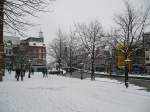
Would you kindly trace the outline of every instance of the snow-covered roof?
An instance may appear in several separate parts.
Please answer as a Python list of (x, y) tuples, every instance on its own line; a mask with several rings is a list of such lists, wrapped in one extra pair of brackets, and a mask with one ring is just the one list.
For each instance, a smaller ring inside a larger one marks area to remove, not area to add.
[(29, 46), (36, 46), (45, 47), (45, 44), (42, 42), (29, 42)]
[(11, 41), (13, 45), (19, 45), (20, 43), (20, 38), (19, 37), (11, 36), (4, 36), (3, 41), (6, 42)]

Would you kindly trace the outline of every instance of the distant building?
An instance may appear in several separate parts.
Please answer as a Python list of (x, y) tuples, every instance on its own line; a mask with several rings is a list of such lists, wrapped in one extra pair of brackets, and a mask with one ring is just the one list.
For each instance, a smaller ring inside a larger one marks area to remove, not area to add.
[(72, 62), (72, 66), (75, 67), (79, 68), (83, 68), (83, 65), (81, 64), (84, 64), (84, 68), (87, 69), (89, 68), (89, 61), (88, 56), (88, 52), (86, 52), (86, 50), (82, 47), (80, 48), (79, 48), (73, 53)]
[(145, 68), (146, 72), (150, 75), (150, 32), (148, 33), (143, 34), (143, 39), (145, 52)]
[(116, 48), (112, 48), (111, 50), (112, 54), (111, 53), (112, 60), (112, 64), (111, 68), (112, 72), (116, 72), (117, 70), (117, 66), (118, 68), (117, 63), (117, 49)]
[(35, 70), (33, 71), (40, 71), (44, 68), (46, 67), (46, 45), (44, 44), (44, 40), (42, 32), (40, 30), (39, 35), (39, 37), (30, 37), (24, 40), (21, 40), (21, 44), (20, 45), (21, 49), (25, 52), (25, 54), (29, 61), (30, 60), (31, 62), (31, 68)]
[(95, 61), (94, 65), (95, 63), (95, 71), (103, 72), (107, 70), (108, 69), (110, 68), (108, 68), (110, 63), (108, 62), (110, 62), (109, 57), (109, 51), (104, 48), (106, 47), (98, 47), (95, 52), (95, 57), (96, 55)]
[(132, 61), (132, 72), (138, 74), (144, 73), (145, 58), (145, 53), (143, 41), (139, 41), (139, 43), (135, 46), (139, 46), (137, 48), (132, 54), (131, 63)]
[[(138, 44), (137, 42), (135, 46), (133, 42), (133, 44), (132, 48), (129, 53), (130, 53), (129, 59), (131, 60), (128, 65), (129, 71), (129, 72), (141, 74), (142, 73), (144, 73), (144, 65), (145, 63), (144, 58), (145, 60), (144, 51), (145, 53), (144, 49), (143, 44), (144, 46), (143, 41), (139, 41)], [(113, 61), (112, 59), (113, 63), (112, 68), (114, 72), (121, 71), (124, 71), (125, 63), (125, 58), (124, 53), (120, 50), (119, 50), (121, 46), (117, 46), (119, 47), (112, 49), (112, 55)], [(121, 72), (117, 72), (119, 73)]]
[(8, 68), (12, 69), (13, 67), (13, 60), (14, 52), (13, 54), (14, 50), (13, 52), (13, 47), (19, 45), (20, 43), (20, 38), (19, 37), (9, 36), (4, 36), (4, 47), (5, 61), (5, 68), (10, 69)]
[[(83, 47), (80, 48), (76, 50), (76, 51), (73, 55), (73, 61), (72, 63), (73, 67), (82, 68), (84, 68), (86, 70), (91, 70), (91, 57), (88, 51), (85, 51), (87, 50)], [(95, 56), (94, 67), (95, 71), (101, 71), (99, 72), (105, 71), (106, 64), (107, 62), (106, 63), (106, 58), (108, 58), (108, 51), (100, 47), (96, 47), (98, 48), (95, 50)]]
[[(125, 66), (125, 57), (123, 52), (122, 51), (121, 52), (122, 46), (118, 44), (117, 43), (113, 49), (112, 47), (112, 68), (111, 66), (112, 72), (115, 72), (121, 74), (123, 73)], [(128, 65), (129, 72), (131, 72), (132, 68), (132, 63), (130, 62)], [(131, 56), (131, 54), (129, 58), (130, 58), (131, 61)]]

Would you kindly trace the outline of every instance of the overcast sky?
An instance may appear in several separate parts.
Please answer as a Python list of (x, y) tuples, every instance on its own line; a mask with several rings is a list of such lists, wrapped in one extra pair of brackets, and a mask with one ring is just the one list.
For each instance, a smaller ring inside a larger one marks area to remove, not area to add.
[[(33, 19), (34, 22), (42, 25), (31, 28), (28, 33), (31, 36), (38, 36), (38, 32), (40, 31), (40, 28), (43, 32), (45, 40), (46, 45), (47, 44), (52, 41), (53, 37), (54, 38), (58, 28), (60, 27), (62, 29), (67, 32), (74, 23), (83, 22), (88, 22), (96, 19), (100, 21), (105, 29), (106, 30), (110, 30), (114, 23), (113, 21), (114, 15), (119, 13), (123, 11), (124, 9), (124, 0), (57, 0), (52, 4), (54, 5), (49, 5), (48, 9), (52, 12), (46, 13), (40, 13), (38, 14), (39, 18)], [(129, 0), (134, 6), (139, 7), (140, 7), (141, 10), (149, 4), (150, 4), (150, 0)]]

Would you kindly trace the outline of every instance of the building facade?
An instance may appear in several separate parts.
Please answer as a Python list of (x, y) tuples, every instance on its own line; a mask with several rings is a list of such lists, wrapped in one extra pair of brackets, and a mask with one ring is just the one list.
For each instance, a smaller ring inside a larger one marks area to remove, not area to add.
[(13, 69), (14, 62), (13, 64), (14, 60), (13, 62), (14, 53), (13, 48), (14, 47), (20, 44), (20, 38), (19, 37), (9, 36), (4, 36), (4, 47), (5, 61), (5, 68), (8, 69)]
[(148, 33), (143, 34), (144, 50), (145, 48), (144, 52), (145, 50), (145, 72), (150, 75), (150, 32)]
[(31, 68), (35, 71), (41, 71), (46, 68), (47, 68), (46, 63), (46, 45), (44, 44), (44, 40), (42, 36), (41, 35), (41, 31), (39, 34), (39, 37), (31, 37), (21, 41), (20, 48), (21, 46), (21, 48), (25, 54), (28, 60), (31, 65)]
[[(144, 72), (144, 65), (145, 63), (144, 58), (145, 60), (144, 52), (143, 41), (139, 41), (137, 45), (136, 43), (136, 47), (134, 44), (133, 47), (130, 51), (130, 54), (129, 59), (132, 61), (128, 62), (128, 68), (130, 73), (143, 74)], [(124, 53), (120, 50), (119, 50), (120, 48), (118, 47), (113, 49), (112, 50), (112, 68), (113, 70), (111, 71), (115, 72), (119, 72), (117, 73), (121, 74), (119, 73), (124, 72), (125, 62), (125, 57)]]
[[(87, 50), (83, 47), (82, 49), (82, 47), (77, 50), (76, 51), (73, 56), (73, 66), (77, 68), (84, 68), (86, 70), (91, 70), (91, 57), (88, 51), (85, 51)], [(108, 63), (107, 59), (109, 56), (109, 54), (107, 50), (105, 50), (105, 48), (96, 47), (98, 48), (95, 50), (95, 56), (94, 67), (95, 71), (103, 72), (106, 71), (106, 66), (108, 67), (106, 64)]]
[(142, 46), (140, 47), (134, 52), (133, 51), (132, 57), (131, 61), (132, 59), (132, 72), (136, 74), (142, 74), (146, 71), (144, 69), (145, 61), (145, 53), (143, 45), (144, 45), (142, 41), (141, 43), (140, 41), (139, 46)]

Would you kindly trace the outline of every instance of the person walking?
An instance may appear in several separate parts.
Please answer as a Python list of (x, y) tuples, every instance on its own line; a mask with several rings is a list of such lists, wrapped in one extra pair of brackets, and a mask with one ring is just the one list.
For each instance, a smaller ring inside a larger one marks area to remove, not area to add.
[(33, 68), (31, 69), (32, 75), (34, 75), (34, 69)]
[(21, 69), (21, 81), (23, 81), (23, 77), (25, 76), (25, 69), (23, 69), (25, 68)]
[(45, 74), (47, 78), (48, 76), (48, 71), (46, 67), (45, 69)]
[(21, 71), (19, 68), (16, 68), (16, 72), (15, 77), (17, 80), (18, 82), (19, 80), (19, 79)]
[(45, 69), (43, 67), (42, 71), (43, 75), (43, 79), (45, 76)]

